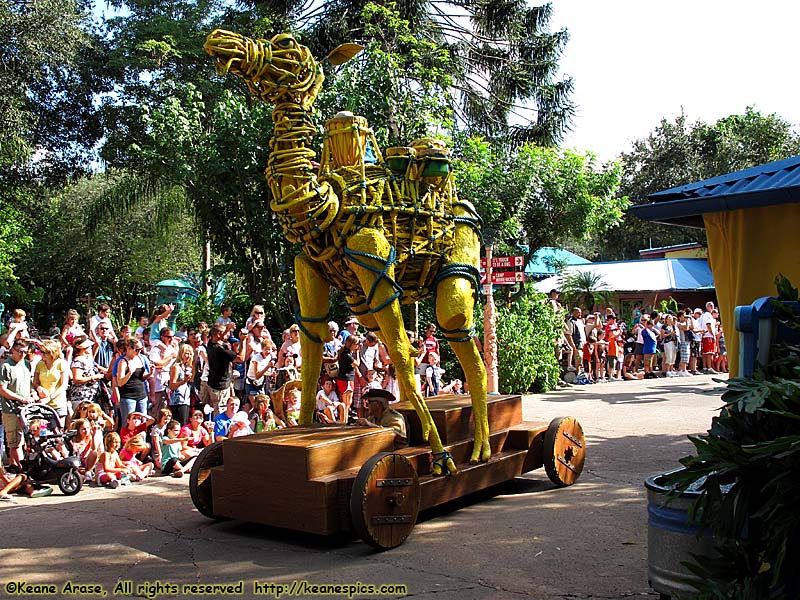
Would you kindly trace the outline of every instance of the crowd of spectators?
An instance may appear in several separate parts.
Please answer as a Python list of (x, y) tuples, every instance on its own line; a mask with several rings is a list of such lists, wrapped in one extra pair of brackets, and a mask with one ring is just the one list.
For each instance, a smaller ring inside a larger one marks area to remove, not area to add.
[[(255, 306), (241, 327), (232, 319), (230, 306), (223, 305), (218, 320), (175, 332), (169, 325), (174, 306), (160, 305), (150, 319), (141, 317), (135, 330), (126, 325), (115, 330), (108, 305), (100, 304), (85, 329), (78, 311), (68, 310), (62, 327), (52, 327), (47, 337), (28, 327), (25, 312), (15, 309), (0, 340), (0, 399), (3, 416), (0, 444), (6, 462), (20, 469), (25, 451), (24, 424), (17, 415), (22, 404), (45, 403), (55, 411), (68, 444), (63, 453), (79, 456), (85, 482), (114, 489), (158, 474), (180, 477), (189, 471), (200, 450), (215, 441), (298, 425), (300, 413), (300, 395), (303, 385), (316, 386), (316, 420), (322, 423), (393, 427), (399, 444), (405, 440), (405, 422), (390, 405), (399, 400), (399, 387), (387, 348), (372, 331), (361, 335), (356, 317), (348, 318), (341, 329), (335, 321), (328, 323), (333, 340), (325, 344), (321, 372), (304, 374), (298, 325), (285, 329), (276, 343), (265, 325), (263, 306)], [(425, 396), (467, 392), (458, 378), (444, 384), (435, 325), (428, 326), (423, 337), (407, 332), (415, 351), (415, 372), (419, 389)]]
[[(715, 304), (710, 301), (705, 304), (705, 309), (688, 307), (674, 312), (644, 311), (636, 305), (629, 322), (622, 321), (611, 306), (600, 311), (584, 313), (582, 307), (576, 306), (566, 312), (562, 335), (557, 345), (557, 353), (562, 366), (565, 381), (572, 383), (597, 383), (617, 380), (646, 379), (658, 377), (686, 377), (727, 372), (728, 368), (724, 333)], [(558, 301), (558, 292), (554, 290), (550, 292), (551, 301), (558, 310), (562, 308)]]

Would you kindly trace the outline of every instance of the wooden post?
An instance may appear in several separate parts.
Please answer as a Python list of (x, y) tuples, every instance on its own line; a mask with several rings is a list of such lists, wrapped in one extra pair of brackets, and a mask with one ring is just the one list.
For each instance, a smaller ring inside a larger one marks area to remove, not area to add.
[(487, 282), (485, 287), (486, 303), (484, 314), (484, 358), (487, 374), (487, 393), (492, 394), (498, 394), (497, 348), (496, 333), (496, 312), (492, 289), (492, 246), (486, 246), (486, 280)]

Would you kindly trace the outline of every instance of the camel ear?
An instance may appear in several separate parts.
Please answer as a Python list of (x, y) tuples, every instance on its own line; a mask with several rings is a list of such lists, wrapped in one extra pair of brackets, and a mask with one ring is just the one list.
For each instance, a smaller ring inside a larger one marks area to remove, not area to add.
[(364, 50), (364, 46), (351, 43), (346, 43), (339, 46), (330, 53), (326, 58), (327, 62), (332, 65), (335, 66), (341, 65), (350, 60), (363, 50)]

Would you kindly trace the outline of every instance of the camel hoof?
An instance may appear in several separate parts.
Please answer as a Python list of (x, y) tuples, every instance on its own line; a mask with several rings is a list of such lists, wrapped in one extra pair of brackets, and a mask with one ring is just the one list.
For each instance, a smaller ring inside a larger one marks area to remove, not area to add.
[(482, 441), (476, 439), (474, 445), (472, 454), (470, 458), (470, 464), (477, 464), (480, 462), (487, 462), (491, 456), (491, 448), (487, 439)]
[(448, 451), (444, 450), (440, 452), (432, 452), (432, 471), (433, 475), (443, 475), (445, 467), (449, 474), (457, 474), (457, 469), (451, 454)]

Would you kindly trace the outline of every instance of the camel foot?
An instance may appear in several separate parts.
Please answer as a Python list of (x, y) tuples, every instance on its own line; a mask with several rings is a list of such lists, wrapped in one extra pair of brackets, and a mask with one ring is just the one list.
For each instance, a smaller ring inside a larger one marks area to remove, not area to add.
[(474, 442), (473, 451), (470, 460), (470, 464), (476, 464), (479, 462), (487, 462), (491, 455), (491, 449), (488, 439), (480, 440), (476, 438)]
[(458, 472), (451, 454), (448, 451), (444, 450), (440, 452), (432, 452), (433, 459), (432, 466), (432, 473), (435, 475), (443, 475), (445, 467), (450, 475)]

